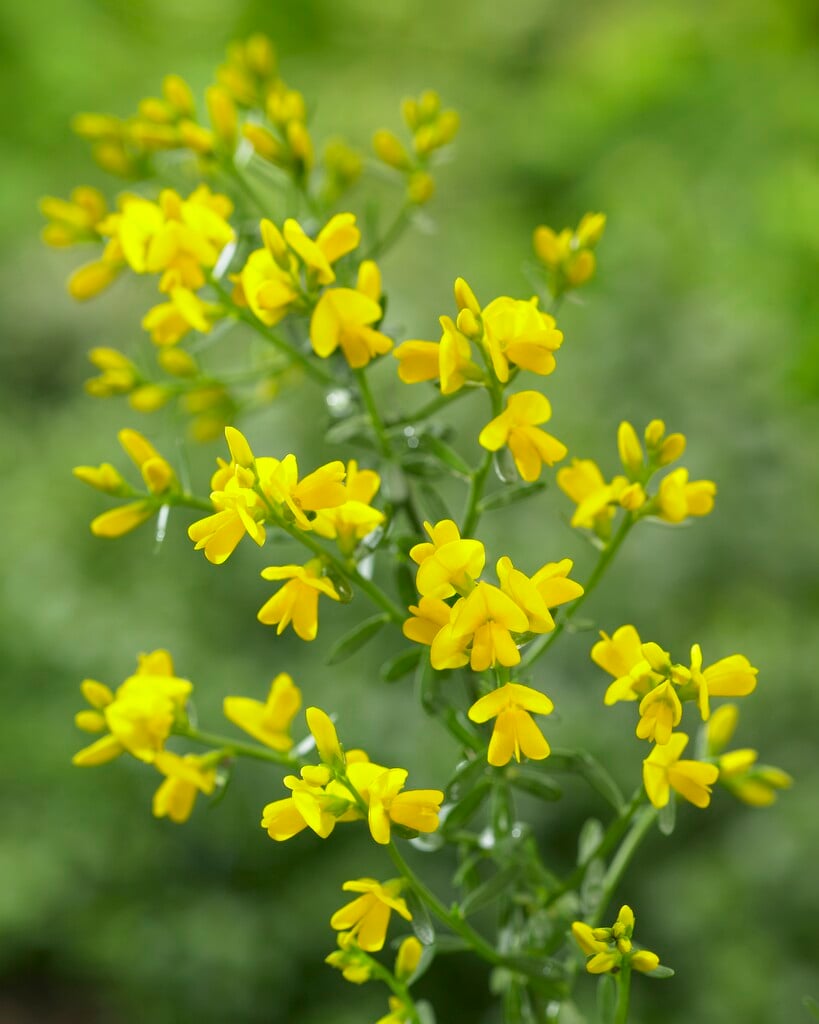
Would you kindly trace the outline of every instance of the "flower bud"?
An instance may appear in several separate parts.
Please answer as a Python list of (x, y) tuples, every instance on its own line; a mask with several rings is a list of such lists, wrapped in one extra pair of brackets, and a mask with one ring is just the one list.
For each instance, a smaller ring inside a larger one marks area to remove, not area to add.
[(411, 166), (411, 160), (402, 142), (392, 131), (382, 129), (375, 132), (373, 139), (373, 147), (377, 157), (389, 166), (399, 170), (408, 170)]

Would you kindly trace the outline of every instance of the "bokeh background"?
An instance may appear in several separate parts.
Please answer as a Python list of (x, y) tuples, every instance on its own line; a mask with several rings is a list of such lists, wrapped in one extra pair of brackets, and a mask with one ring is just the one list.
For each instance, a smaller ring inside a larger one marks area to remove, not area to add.
[[(709, 659), (744, 651), (760, 669), (759, 691), (743, 705), (739, 739), (797, 776), (797, 784), (772, 810), (747, 810), (720, 792), (707, 813), (685, 808), (673, 837), (652, 839), (624, 880), (623, 895), (638, 911), (640, 937), (678, 971), (673, 981), (634, 985), (634, 1020), (648, 1024), (790, 1024), (809, 1019), (801, 999), (817, 994), (817, 762), (819, 407), (819, 10), (811, 0), (604, 0), (593, 2), (447, 0), (269, 2), (45, 0), (4, 6), (0, 24), (2, 130), (0, 210), (0, 415), (5, 557), (0, 582), (3, 711), (0, 720), (0, 1018), (5, 1024), (360, 1023), (385, 1012), (378, 987), (354, 989), (321, 962), (334, 943), (327, 922), (345, 878), (385, 871), (379, 851), (357, 830), (342, 831), (326, 846), (309, 836), (273, 845), (258, 827), (259, 808), (280, 791), (277, 772), (242, 764), (226, 800), (179, 828), (149, 816), (154, 777), (133, 762), (80, 772), (68, 763), (83, 738), (72, 726), (80, 679), (88, 675), (116, 683), (129, 673), (136, 652), (166, 645), (197, 688), (201, 722), (217, 726), (224, 693), (263, 694), (276, 671), (290, 669), (312, 701), (338, 710), (345, 735), (433, 786), (446, 775), (455, 756), (447, 735), (417, 712), (410, 683), (386, 687), (376, 673), (392, 649), (386, 637), (336, 669), (324, 664), (325, 645), (275, 637), (254, 618), (269, 588), (258, 579), (259, 553), (243, 549), (220, 571), (190, 550), (181, 513), (158, 550), (147, 528), (113, 544), (93, 540), (87, 527), (101, 500), (70, 477), (70, 466), (112, 458), (121, 425), (164, 430), (120, 405), (84, 397), (85, 351), (94, 344), (136, 345), (147, 293), (125, 285), (81, 309), (70, 304), (62, 284), (75, 258), (40, 247), (36, 198), (103, 179), (68, 126), (73, 111), (101, 109), (125, 115), (172, 70), (204, 88), (229, 39), (263, 29), (277, 41), (284, 76), (315, 102), (317, 136), (341, 132), (365, 146), (375, 126), (397, 126), (400, 97), (432, 85), (463, 115), (453, 163), (440, 171), (434, 233), (414, 233), (384, 261), (394, 323), (411, 336), (433, 336), (436, 315), (451, 308), (451, 281), (463, 273), (482, 297), (530, 294), (525, 267), (535, 224), (572, 225), (587, 208), (609, 213), (597, 280), (560, 314), (567, 341), (545, 389), (554, 406), (553, 430), (574, 451), (614, 468), (616, 424), (660, 416), (690, 437), (687, 465), (720, 484), (716, 513), (688, 529), (640, 528), (587, 608), (596, 624), (609, 629), (629, 620), (681, 657), (699, 639)], [(558, 744), (586, 743), (630, 790), (639, 777), (641, 750), (628, 708), (602, 709), (602, 676), (588, 661), (591, 633), (563, 636), (539, 677), (562, 711), (549, 736)], [(531, 571), (545, 560), (571, 553), (583, 578), (594, 555), (566, 526), (567, 503), (553, 487), (537, 503), (485, 517), (480, 536)], [(264, 451), (295, 450), (306, 462), (347, 453), (321, 448), (321, 396), (307, 384), (247, 428)], [(421, 984), (445, 1024), (495, 1021), (482, 965), (466, 956), (442, 961)], [(558, 866), (569, 864), (579, 823), (605, 808), (579, 786), (562, 803), (538, 807), (534, 823), (545, 855)], [(458, 415), (460, 451), (474, 460), (479, 410), (470, 398)], [(322, 638), (340, 636), (356, 612), (325, 609)], [(387, 365), (376, 376), (383, 394), (407, 403)], [(192, 456), (202, 480), (218, 448)], [(443, 890), (447, 869), (419, 863)]]

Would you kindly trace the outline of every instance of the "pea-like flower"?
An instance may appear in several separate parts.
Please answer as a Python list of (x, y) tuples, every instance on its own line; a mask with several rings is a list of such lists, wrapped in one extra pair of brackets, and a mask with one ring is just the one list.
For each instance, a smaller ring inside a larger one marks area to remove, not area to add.
[(355, 289), (340, 287), (327, 289), (320, 297), (311, 317), (310, 338), (314, 352), (322, 358), (327, 358), (340, 348), (349, 365), (355, 369), (363, 368), (374, 358), (391, 350), (394, 344), (389, 337), (374, 327), (382, 318), (380, 273), (374, 261), (364, 261), (359, 268)]
[(681, 760), (681, 756), (690, 738), (684, 733), (673, 733), (665, 745), (655, 746), (648, 757), (643, 762), (643, 779), (647, 795), (654, 806), (660, 809), (668, 804), (671, 788), (697, 807), (704, 808), (709, 805), (711, 797), (711, 787), (717, 780), (720, 771), (716, 765), (695, 760)]
[(152, 809), (154, 816), (159, 818), (166, 817), (178, 824), (188, 820), (193, 810), (197, 794), (201, 792), (206, 795), (212, 794), (216, 786), (216, 771), (212, 755), (199, 756), (191, 754), (182, 756), (166, 751), (161, 751), (153, 761), (154, 767), (164, 775), (165, 779), (154, 795)]
[(633, 912), (629, 906), (625, 905), (620, 908), (617, 919), (611, 927), (594, 928), (582, 921), (575, 921), (571, 927), (573, 937), (583, 953), (587, 956), (586, 969), (590, 974), (616, 973), (626, 966), (644, 973), (650, 973), (660, 965), (659, 957), (651, 951), (633, 948), (633, 937), (635, 920)]
[(533, 719), (532, 714), (549, 715), (554, 709), (554, 704), (546, 695), (530, 687), (510, 682), (479, 698), (469, 709), (468, 716), (473, 722), (483, 723), (494, 717), (495, 722), (488, 750), (488, 762), (495, 766), (504, 766), (514, 757), (518, 763), (521, 759), (521, 754), (533, 760), (540, 760), (548, 757), (550, 750), (549, 744)]
[(485, 548), (480, 541), (461, 537), (457, 525), (451, 520), (442, 520), (433, 525), (425, 521), (424, 527), (431, 540), (414, 545), (410, 551), (410, 557), (419, 567), (416, 578), (416, 585), (421, 595), (436, 598), (446, 598), (455, 594), (469, 592), (482, 571), (485, 563)]
[(480, 445), (490, 451), (497, 451), (505, 446), (509, 447), (520, 475), (527, 483), (539, 479), (543, 464), (551, 466), (565, 457), (567, 447), (551, 435), (539, 429), (539, 425), (551, 419), (551, 405), (546, 397), (535, 391), (525, 391), (508, 397), (506, 410), (484, 427), (479, 436)]
[(342, 887), (344, 891), (361, 894), (358, 897), (334, 913), (330, 921), (331, 927), (338, 931), (346, 932), (350, 938), (354, 939), (359, 947), (366, 952), (377, 952), (383, 948), (391, 915), (394, 911), (409, 922), (413, 919), (404, 899), (400, 896), (405, 884), (402, 879), (393, 879), (383, 883), (370, 878), (362, 878), (345, 882)]
[(778, 791), (789, 788), (793, 783), (792, 777), (782, 769), (772, 766), (758, 764), (758, 752), (748, 747), (724, 752), (731, 739), (738, 721), (738, 707), (733, 704), (726, 704), (717, 709), (709, 720), (707, 731), (707, 747), (709, 755), (716, 756), (719, 773), (719, 783), (741, 801), (755, 807), (769, 806), (776, 800)]
[(318, 596), (322, 594), (338, 602), (340, 596), (331, 580), (322, 574), (322, 563), (318, 558), (302, 565), (269, 566), (260, 573), (265, 580), (288, 580), (262, 607), (257, 614), (258, 621), (266, 625), (276, 625), (279, 636), (291, 622), (295, 632), (303, 641), (315, 640), (318, 628)]
[(264, 702), (245, 697), (225, 697), (223, 704), (223, 710), (226, 718), (265, 745), (275, 750), (284, 752), (292, 748), (293, 742), (290, 732), (291, 723), (301, 706), (301, 692), (288, 673), (280, 673), (273, 681), (267, 698)]

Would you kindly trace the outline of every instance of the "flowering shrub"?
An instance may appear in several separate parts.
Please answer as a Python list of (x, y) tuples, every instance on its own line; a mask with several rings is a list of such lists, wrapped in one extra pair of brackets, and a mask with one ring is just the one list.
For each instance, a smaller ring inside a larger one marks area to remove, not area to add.
[[(123, 398), (140, 414), (173, 405), (192, 442), (226, 439), (208, 489), (195, 490), (140, 431), (124, 429), (118, 440), (138, 472), (129, 479), (110, 463), (75, 468), (77, 478), (115, 500), (90, 523), (94, 535), (113, 539), (156, 520), (163, 531), (169, 506), (193, 510), (187, 536), (210, 563), (221, 567), (246, 536), (261, 548), (272, 535), (289, 543), (293, 560), (260, 568), (275, 589), (258, 611), (259, 622), (313, 643), (335, 602), (361, 605), (362, 621), (327, 654), (331, 663), (351, 656), (383, 628), (407, 639), (381, 672), (386, 681), (417, 680), (421, 711), (441, 721), (453, 740), (453, 771), (447, 779), (416, 778), (355, 746), (355, 723), (341, 721), (311, 705), (302, 720), (303, 689), (283, 670), (264, 699), (226, 695), (223, 714), (247, 739), (200, 730), (192, 713), (192, 688), (164, 649), (138, 656), (136, 671), (115, 688), (87, 678), (76, 725), (97, 737), (73, 757), (78, 766), (98, 766), (126, 753), (160, 774), (152, 813), (182, 824), (193, 814), (198, 795), (216, 796), (242, 757), (287, 770), (277, 797), (260, 810), (262, 827), (274, 842), (331, 840), (337, 825), (369, 830), (395, 877), (349, 879), (342, 888), (354, 897), (329, 917), (338, 945), (326, 960), (354, 984), (377, 980), (389, 989), (389, 1011), (378, 1024), (434, 1022), (433, 1007), (413, 996), (413, 985), (440, 954), (465, 948), (488, 963), (507, 1022), (553, 1020), (571, 1001), (579, 966), (598, 976), (600, 1021), (627, 1021), (632, 971), (663, 979), (674, 972), (634, 940), (635, 914), (624, 904), (611, 927), (603, 927), (623, 873), (652, 827), (670, 833), (678, 800), (706, 809), (716, 784), (750, 805), (768, 805), (791, 782), (785, 771), (758, 764), (754, 749), (726, 750), (737, 723), (737, 704), (711, 702), (752, 694), (758, 673), (743, 653), (706, 663), (698, 643), (681, 662), (629, 623), (601, 633), (589, 656), (612, 680), (592, 702), (636, 704), (636, 736), (650, 745), (632, 795), (624, 796), (604, 765), (584, 749), (552, 749), (545, 720), (556, 706), (541, 688), (543, 656), (569, 626), (626, 539), (644, 521), (674, 524), (711, 513), (717, 486), (679, 466), (686, 439), (653, 418), (641, 433), (624, 421), (615, 440), (620, 466), (612, 475), (541, 428), (552, 419), (551, 403), (534, 385), (557, 371), (563, 337), (555, 317), (565, 296), (592, 281), (606, 217), (587, 213), (573, 230), (534, 229), (539, 296), (481, 298), (459, 277), (438, 339), (397, 339), (376, 259), (396, 243), (434, 193), (437, 154), (457, 136), (458, 118), (432, 91), (403, 103), (407, 142), (386, 128), (374, 134), (372, 164), (340, 139), (330, 140), (317, 160), (305, 100), (280, 78), (270, 42), (256, 35), (231, 47), (199, 116), (192, 92), (178, 75), (165, 78), (162, 97), (144, 99), (133, 118), (80, 114), (75, 125), (101, 167), (134, 183), (113, 205), (91, 187), (42, 202), (47, 244), (91, 246), (95, 256), (72, 274), (67, 287), (76, 300), (89, 300), (131, 273), (155, 278), (160, 295), (141, 321), (156, 355), (151, 369), (115, 349), (92, 349), (90, 395)], [(555, 465), (574, 528), (596, 549), (596, 562), (585, 579), (558, 549), (546, 564), (517, 567), (502, 550), (489, 553), (476, 535), (483, 515), (537, 498)], [(255, 453), (235, 422), (274, 399), (278, 387), (309, 378), (325, 390), (333, 419), (327, 439), (344, 447), (348, 460), (306, 467), (283, 448)], [(515, 815), (516, 792), (550, 802), (561, 798), (556, 773), (576, 774), (612, 807), (609, 824), (590, 819), (580, 832), (578, 864), (565, 878), (550, 870), (530, 828)], [(475, 466), (450, 447), (435, 415), (476, 390), (486, 404)], [(384, 174), (401, 192), (391, 220), (360, 225), (346, 195), (366, 172)], [(408, 844), (431, 854), (452, 845), (459, 863), (451, 898), (434, 894), (404, 855)], [(411, 413), (386, 411), (367, 374), (371, 363), (390, 358), (407, 390), (425, 393)], [(227, 371), (206, 366), (213, 350), (232, 339), (233, 326), (256, 332), (270, 354)], [(429, 481), (447, 476), (465, 485), (463, 508), (453, 513)], [(494, 936), (476, 929), (469, 917), (491, 906), (498, 924)], [(380, 957), (392, 923), (397, 956)], [(187, 179), (180, 191), (159, 182)]]

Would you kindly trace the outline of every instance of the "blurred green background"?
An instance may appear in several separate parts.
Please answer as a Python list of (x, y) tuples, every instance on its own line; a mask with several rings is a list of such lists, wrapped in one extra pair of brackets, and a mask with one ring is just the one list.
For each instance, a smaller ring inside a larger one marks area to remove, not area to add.
[[(607, 630), (629, 620), (680, 657), (699, 639), (709, 660), (740, 650), (760, 668), (759, 691), (743, 705), (739, 739), (796, 776), (797, 786), (768, 811), (744, 808), (720, 791), (707, 813), (685, 807), (672, 838), (654, 837), (625, 878), (621, 895), (637, 910), (639, 937), (678, 971), (673, 981), (635, 984), (633, 1020), (647, 1024), (790, 1024), (809, 1019), (801, 998), (818, 994), (817, 759), (819, 408), (819, 10), (813, 0), (704, 0), (549, 2), (302, 0), (298, 3), (89, 0), (4, 5), (0, 21), (2, 124), (0, 417), (6, 553), (0, 587), (4, 711), (0, 719), (0, 1018), (5, 1024), (277, 1022), (359, 1024), (386, 1012), (378, 986), (354, 989), (321, 962), (334, 943), (327, 921), (345, 878), (389, 870), (362, 830), (341, 830), (329, 845), (306, 835), (284, 845), (272, 844), (257, 825), (261, 805), (279, 794), (279, 774), (242, 764), (227, 799), (180, 829), (149, 814), (155, 778), (134, 762), (81, 772), (68, 762), (84, 738), (71, 724), (84, 675), (117, 683), (130, 672), (135, 652), (166, 645), (197, 688), (200, 721), (217, 728), (224, 693), (263, 694), (277, 671), (290, 670), (310, 701), (338, 710), (344, 736), (433, 786), (447, 775), (455, 754), (445, 733), (418, 713), (410, 683), (385, 688), (376, 675), (391, 641), (374, 643), (352, 662), (329, 670), (324, 642), (310, 646), (257, 625), (255, 612), (270, 590), (256, 575), (264, 557), (243, 547), (220, 571), (191, 551), (180, 513), (158, 551), (147, 528), (113, 544), (92, 539), (86, 524), (104, 503), (70, 477), (70, 466), (116, 458), (115, 430), (126, 424), (161, 434), (161, 422), (83, 396), (86, 350), (95, 343), (134, 348), (148, 293), (125, 285), (85, 307), (72, 306), (62, 284), (76, 258), (40, 247), (36, 197), (103, 179), (69, 129), (71, 113), (90, 108), (126, 114), (172, 70), (204, 88), (229, 39), (262, 29), (274, 37), (285, 78), (315, 101), (318, 137), (340, 131), (365, 147), (375, 126), (397, 126), (400, 97), (432, 85), (463, 115), (453, 163), (440, 171), (434, 234), (414, 233), (383, 262), (393, 322), (409, 336), (433, 336), (437, 314), (451, 310), (451, 283), (463, 273), (482, 297), (530, 294), (525, 270), (535, 224), (572, 225), (587, 208), (609, 213), (597, 280), (559, 316), (566, 338), (556, 374), (545, 381), (556, 436), (613, 472), (617, 422), (661, 417), (691, 438), (685, 464), (720, 485), (716, 512), (690, 529), (640, 528), (587, 610)], [(548, 734), (555, 744), (586, 743), (630, 790), (645, 750), (633, 739), (630, 709), (601, 707), (603, 677), (588, 661), (590, 632), (563, 637), (537, 676), (562, 713)], [(594, 555), (565, 525), (567, 501), (553, 488), (529, 507), (486, 516), (480, 531), (495, 557), (505, 551), (530, 572), (547, 559), (573, 555), (584, 578)], [(295, 450), (305, 463), (348, 453), (321, 449), (320, 395), (307, 384), (247, 428), (259, 451)], [(482, 964), (460, 955), (439, 963), (420, 985), (444, 1023), (497, 1021)], [(580, 822), (605, 808), (579, 786), (562, 803), (539, 808), (534, 824), (545, 857), (567, 865)], [(460, 451), (475, 459), (478, 404), (470, 398), (458, 413)], [(323, 608), (322, 639), (338, 637), (363, 611)], [(381, 388), (409, 406), (427, 392), (399, 393), (390, 364), (375, 374)], [(414, 856), (443, 891), (447, 868)], [(221, 446), (194, 456), (201, 481)]]

